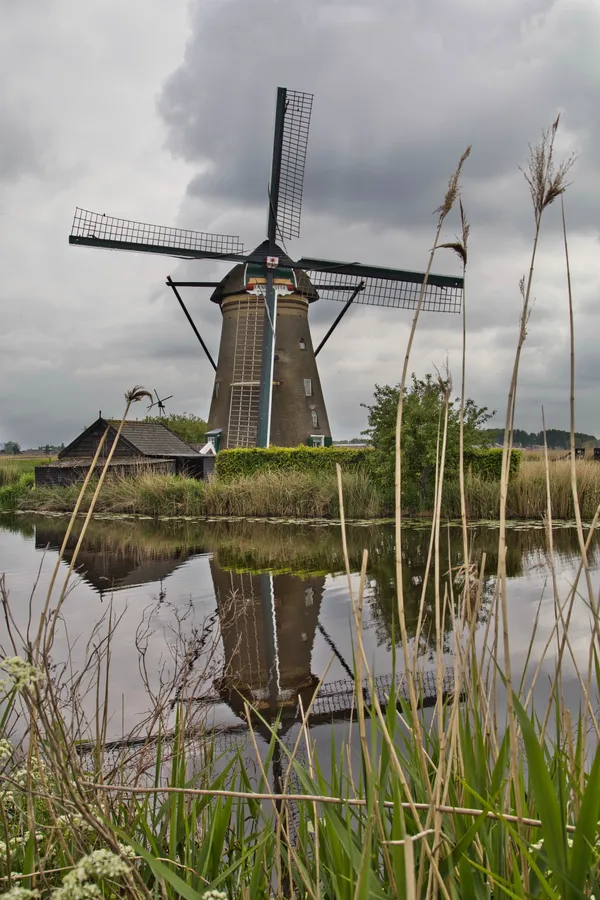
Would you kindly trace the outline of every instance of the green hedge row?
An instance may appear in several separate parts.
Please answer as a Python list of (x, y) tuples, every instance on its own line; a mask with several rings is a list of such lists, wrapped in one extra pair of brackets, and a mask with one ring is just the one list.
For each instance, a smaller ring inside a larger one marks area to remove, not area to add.
[[(216, 471), (218, 476), (224, 479), (232, 479), (252, 475), (257, 472), (267, 470), (306, 472), (332, 472), (337, 462), (345, 469), (368, 468), (372, 449), (367, 447), (353, 449), (336, 447), (316, 448), (304, 446), (294, 448), (273, 447), (224, 450), (219, 452), (216, 459)], [(465, 455), (465, 468), (488, 480), (501, 480), (502, 449), (498, 448), (469, 450)], [(518, 473), (522, 458), (522, 451), (512, 450), (510, 476), (514, 477)]]
[(315, 472), (334, 471), (337, 462), (345, 469), (356, 469), (367, 465), (371, 448), (342, 448), (334, 447), (316, 448), (304, 446), (294, 448), (275, 447), (223, 450), (218, 453), (216, 459), (216, 472), (219, 477), (229, 479), (252, 475), (259, 471), (269, 470), (302, 472), (306, 471)]
[[(484, 448), (467, 451), (465, 454), (465, 470), (471, 469), (472, 472), (487, 480), (495, 480), (500, 481), (502, 465), (502, 458), (503, 452), (501, 448)], [(514, 477), (518, 474), (523, 455), (522, 451), (513, 449), (510, 464), (510, 478)]]

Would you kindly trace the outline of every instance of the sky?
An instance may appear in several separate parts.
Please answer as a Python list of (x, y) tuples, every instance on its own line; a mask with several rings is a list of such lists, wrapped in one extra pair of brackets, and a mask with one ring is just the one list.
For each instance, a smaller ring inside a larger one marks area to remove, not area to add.
[[(493, 422), (502, 424), (519, 327), (519, 281), (530, 265), (534, 221), (524, 173), (529, 148), (560, 113), (556, 158), (578, 154), (565, 198), (575, 315), (577, 429), (600, 436), (598, 331), (600, 324), (600, 115), (599, 0), (368, 0), (85, 0), (4, 0), (0, 5), (0, 245), (0, 441), (17, 440), (23, 448), (70, 441), (99, 414), (120, 415), (125, 391), (138, 383), (172, 397), (167, 411), (208, 415), (213, 373), (164, 279), (217, 280), (228, 270), (223, 265), (69, 246), (68, 238), (75, 206), (139, 221), (237, 235), (250, 250), (263, 239), (276, 89), (280, 85), (314, 94), (301, 237), (288, 244), (289, 253), (424, 270), (447, 181), (466, 145), (473, 146), (462, 177), (462, 197), (471, 226), (467, 280), (467, 395), (497, 412)], [(543, 406), (547, 427), (569, 428), (569, 337), (565, 261), (559, 203), (545, 213), (534, 272), (534, 303), (521, 363), (516, 426), (538, 431)], [(318, 359), (334, 439), (351, 438), (364, 428), (374, 385), (399, 382), (412, 315), (407, 311), (356, 306), (346, 317)], [(457, 391), (461, 378), (461, 316), (422, 314), (411, 356), (411, 370), (421, 376), (448, 363)], [(218, 351), (220, 312), (205, 290), (186, 292), (188, 306), (214, 356)], [(310, 307), (313, 342), (318, 342), (341, 307), (323, 299)], [(459, 259), (443, 249), (436, 256), (433, 271), (458, 274)], [(452, 241), (460, 226), (456, 212), (448, 218), (443, 238)]]

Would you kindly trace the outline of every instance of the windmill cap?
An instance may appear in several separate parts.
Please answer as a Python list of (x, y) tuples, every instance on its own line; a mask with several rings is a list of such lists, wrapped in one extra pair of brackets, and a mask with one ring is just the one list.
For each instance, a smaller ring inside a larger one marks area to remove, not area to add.
[[(232, 268), (216, 288), (210, 298), (212, 302), (221, 303), (226, 297), (244, 293), (246, 288), (245, 279), (245, 263), (240, 263)], [(296, 277), (298, 286), (297, 293), (304, 297), (310, 302), (318, 300), (320, 296), (303, 270), (296, 270)], [(247, 262), (265, 262), (267, 255), (271, 255), (268, 240), (264, 240), (249, 256)], [(275, 244), (275, 252), (279, 259), (279, 264), (282, 269), (293, 262), (289, 257), (279, 246)]]

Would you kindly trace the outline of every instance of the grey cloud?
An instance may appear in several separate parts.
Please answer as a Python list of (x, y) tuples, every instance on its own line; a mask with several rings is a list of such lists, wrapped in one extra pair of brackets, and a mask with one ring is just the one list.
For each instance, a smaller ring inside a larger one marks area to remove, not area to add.
[[(594, 113), (600, 82), (593, 45), (600, 15), (591, 4), (538, 3), (475, 14), (475, 22), (458, 8), (430, 1), (416, 14), (380, 1), (370, 6), (382, 14), (366, 27), (334, 27), (332, 16), (319, 16), (324, 4), (315, 0), (296, 5), (263, 0), (250, 4), (234, 0), (217, 5), (195, 4), (194, 27), (183, 64), (167, 82), (158, 106), (169, 128), (169, 146), (188, 160), (203, 162), (207, 169), (190, 180), (188, 193), (222, 203), (265, 206), (275, 81), (272, 72), (286, 73), (287, 43), (281, 36), (293, 33), (295, 46), (303, 48), (311, 65), (295, 73), (299, 86), (316, 92), (306, 178), (306, 209), (368, 223), (427, 226), (431, 210), (438, 206), (448, 177), (466, 143), (473, 143), (473, 154), (465, 174), (465, 195), (473, 187), (469, 208), (474, 223), (503, 220), (527, 230), (531, 217), (526, 203), (514, 208), (520, 184), (517, 166), (526, 162), (526, 145), (565, 108), (565, 126), (581, 151), (579, 175), (599, 178), (600, 171), (593, 147), (598, 143), (600, 122)], [(588, 189), (578, 190), (576, 182), (572, 227), (597, 227), (597, 214)], [(263, 54), (248, 50), (268, 45), (271, 65), (265, 65)], [(199, 90), (197, 85), (210, 84), (209, 90)]]
[[(526, 163), (527, 145), (562, 110), (558, 154), (581, 150), (566, 199), (575, 292), (578, 357), (578, 428), (598, 433), (596, 339), (600, 282), (596, 197), (600, 184), (600, 120), (595, 112), (600, 80), (596, 61), (597, 7), (586, 0), (507, 0), (502, 4), (433, 0), (401, 5), (395, 0), (191, 0), (189, 27), (183, 22), (184, 0), (165, 6), (162, 0), (91, 0), (80, 11), (66, 0), (12, 5), (0, 10), (0, 69), (10, 73), (10, 134), (1, 151), (8, 176), (0, 182), (3, 225), (0, 336), (0, 379), (10, 387), (0, 399), (0, 438), (32, 443), (68, 440), (100, 409), (118, 414), (124, 389), (136, 382), (174, 395), (172, 410), (207, 414), (213, 373), (165, 282), (165, 277), (217, 280), (228, 266), (76, 250), (65, 241), (75, 203), (143, 220), (240, 235), (249, 249), (264, 237), (275, 93), (278, 83), (316, 94), (308, 153), (302, 239), (290, 244), (289, 251), (422, 270), (426, 264), (438, 207), (452, 168), (467, 143), (474, 144), (463, 182), (463, 195), (472, 226), (467, 292), (469, 337), (468, 390), (477, 402), (498, 409), (501, 421), (516, 342), (520, 307), (517, 280), (528, 268), (533, 228), (526, 188), (517, 167)], [(340, 437), (360, 433), (375, 383), (398, 382), (412, 312), (355, 307), (318, 358), (333, 432)], [(535, 274), (535, 305), (522, 360), (517, 424), (528, 428), (538, 425), (541, 401), (549, 424), (564, 428), (568, 421), (568, 341), (559, 204), (544, 221)], [(460, 368), (461, 318), (422, 315), (410, 365), (420, 376), (448, 358), (455, 378)], [(221, 316), (206, 292), (189, 290), (183, 296), (213, 354), (217, 352)], [(322, 300), (311, 307), (310, 322), (315, 345), (342, 307)], [(459, 271), (453, 255), (444, 250), (435, 258), (434, 271)], [(443, 235), (449, 241), (459, 226), (454, 213)]]
[(11, 181), (26, 173), (39, 171), (40, 165), (40, 153), (25, 117), (14, 109), (5, 101), (0, 101), (0, 133), (2, 137), (0, 144), (0, 180)]

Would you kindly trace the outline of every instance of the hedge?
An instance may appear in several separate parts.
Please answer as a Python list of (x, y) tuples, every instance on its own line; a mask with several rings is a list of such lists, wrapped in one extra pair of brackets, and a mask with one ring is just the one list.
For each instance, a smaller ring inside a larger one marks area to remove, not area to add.
[(295, 448), (272, 447), (223, 450), (218, 453), (216, 459), (216, 472), (219, 478), (232, 479), (252, 475), (258, 471), (270, 470), (304, 472), (333, 472), (337, 462), (345, 469), (356, 469), (367, 465), (369, 455), (373, 451), (369, 448), (351, 448), (299, 446)]
[[(465, 452), (465, 470), (471, 469), (472, 473), (477, 475), (487, 480), (495, 480), (500, 481), (501, 476), (503, 448), (479, 448)], [(514, 477), (518, 474), (523, 456), (522, 451), (513, 449), (510, 464), (510, 478)]]
[[(232, 479), (252, 475), (259, 471), (269, 470), (303, 472), (333, 472), (337, 462), (345, 469), (368, 468), (373, 448), (363, 447), (354, 449), (336, 447), (316, 448), (305, 446), (293, 448), (272, 447), (223, 450), (216, 455), (216, 472), (219, 478)], [(501, 480), (502, 448), (472, 449), (465, 453), (465, 469), (487, 480)], [(511, 460), (510, 475), (511, 479), (518, 473), (522, 458), (522, 451), (513, 449)]]

